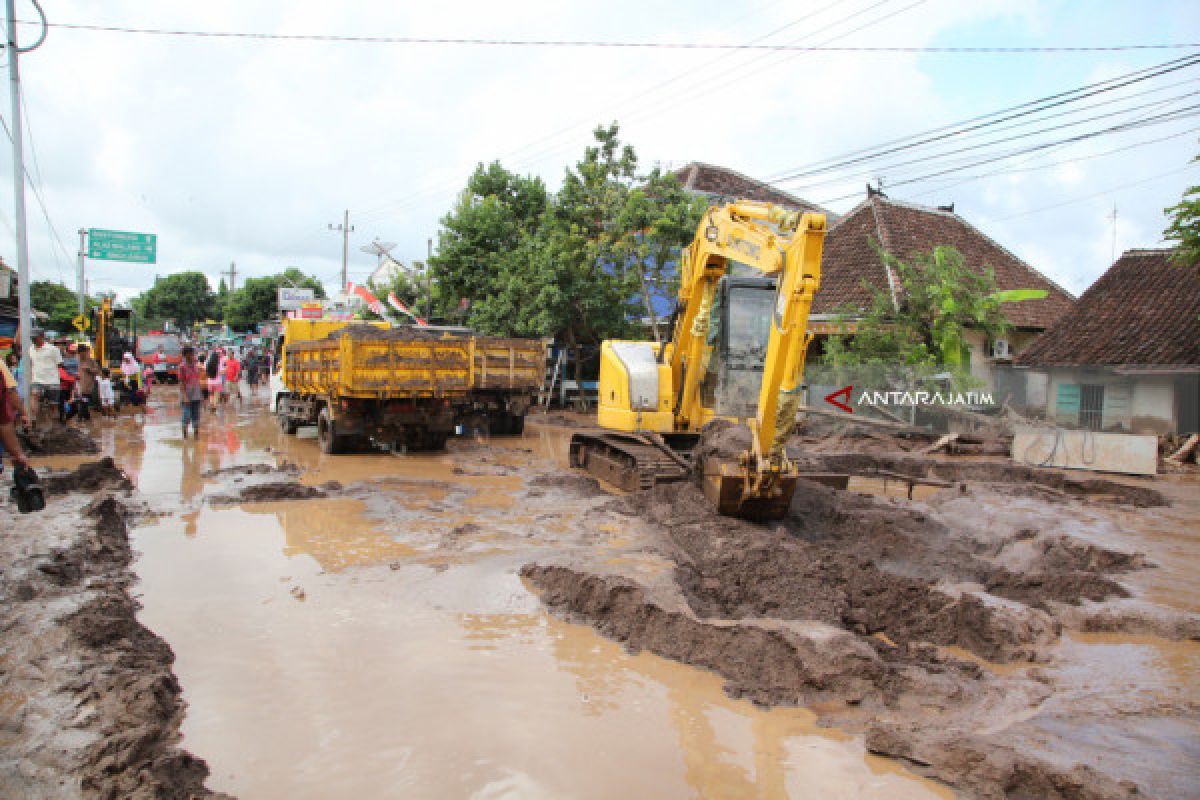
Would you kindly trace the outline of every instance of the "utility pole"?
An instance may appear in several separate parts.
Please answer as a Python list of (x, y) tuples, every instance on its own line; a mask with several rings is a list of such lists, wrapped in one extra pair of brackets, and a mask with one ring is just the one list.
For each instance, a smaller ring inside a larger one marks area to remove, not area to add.
[(333, 223), (328, 224), (329, 230), (334, 231), (341, 232), (343, 236), (342, 265), (341, 286), (341, 291), (344, 293), (348, 284), (347, 266), (348, 250), (348, 239), (349, 233), (353, 231), (354, 227), (349, 224), (348, 215), (348, 210), (344, 210), (343, 222), (335, 226)]
[(78, 230), (80, 241), (78, 255), (78, 265), (77, 286), (79, 306), (79, 314), (83, 316), (86, 312), (85, 260), (87, 249), (86, 241), (87, 233), (87, 229), (82, 228)]
[(425, 263), (426, 281), (426, 298), (427, 302), (426, 311), (426, 316), (431, 322), (433, 317), (432, 294), (432, 276), (430, 260), (432, 257), (433, 248), (432, 243), (432, 238), (427, 238), (427, 258)]
[(42, 21), (42, 33), (36, 43), (26, 48), (18, 48), (17, 21), (15, 15), (15, 0), (6, 0), (7, 42), (11, 108), (15, 221), (17, 244), (18, 294), (20, 325), (22, 393), (25, 398), (30, 398), (31, 370), (30, 352), (31, 348), (32, 309), (30, 295), (30, 276), (26, 230), (26, 213), (24, 189), (25, 171), (23, 156), (23, 126), (21, 114), (20, 87), (18, 59), (20, 53), (34, 50), (45, 40), (47, 28), (40, 4), (34, 3)]
[(223, 275), (228, 274), (229, 280), (228, 289), (231, 294), (234, 291), (237, 271), (236, 268), (236, 262), (232, 261), (231, 262), (229, 270), (220, 272)]

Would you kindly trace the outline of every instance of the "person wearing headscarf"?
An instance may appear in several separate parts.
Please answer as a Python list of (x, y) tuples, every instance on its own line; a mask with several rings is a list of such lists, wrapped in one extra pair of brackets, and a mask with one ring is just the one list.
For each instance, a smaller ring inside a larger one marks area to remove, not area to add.
[(131, 352), (125, 352), (122, 357), (121, 368), (122, 375), (128, 380), (140, 372), (140, 368), (134, 356)]

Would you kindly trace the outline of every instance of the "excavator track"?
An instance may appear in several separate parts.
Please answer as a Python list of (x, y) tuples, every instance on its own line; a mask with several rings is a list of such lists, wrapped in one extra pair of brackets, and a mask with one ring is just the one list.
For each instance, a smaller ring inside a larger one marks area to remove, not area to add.
[(686, 454), (673, 450), (658, 436), (608, 431), (575, 432), (570, 443), (570, 465), (587, 471), (595, 477), (626, 491), (652, 488), (655, 484), (684, 480), (690, 475), (691, 463)]

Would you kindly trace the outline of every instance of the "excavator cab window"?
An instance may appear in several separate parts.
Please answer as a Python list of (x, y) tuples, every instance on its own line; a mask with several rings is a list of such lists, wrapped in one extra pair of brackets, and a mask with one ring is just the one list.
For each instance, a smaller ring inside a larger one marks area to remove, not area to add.
[(720, 322), (706, 379), (701, 386), (703, 402), (721, 416), (747, 418), (755, 414), (775, 302), (776, 281), (761, 277), (740, 277), (734, 263), (719, 288), (716, 312)]

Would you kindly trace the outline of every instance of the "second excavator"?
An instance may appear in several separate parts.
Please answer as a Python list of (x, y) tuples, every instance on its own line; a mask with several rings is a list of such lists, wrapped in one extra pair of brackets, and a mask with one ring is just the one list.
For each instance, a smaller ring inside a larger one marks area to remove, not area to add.
[(597, 428), (572, 435), (570, 462), (627, 491), (685, 478), (693, 472), (693, 452), (704, 425), (719, 418), (748, 424), (751, 446), (734, 458), (708, 459), (702, 464), (704, 492), (722, 514), (758, 519), (780, 518), (787, 512), (800, 472), (787, 456), (784, 443), (794, 431), (808, 342), (807, 322), (820, 278), (820, 265), (826, 222), (823, 214), (791, 211), (765, 202), (739, 201), (708, 208), (694, 238), (681, 255), (679, 291), (670, 340), (664, 343), (610, 340), (602, 343)]

